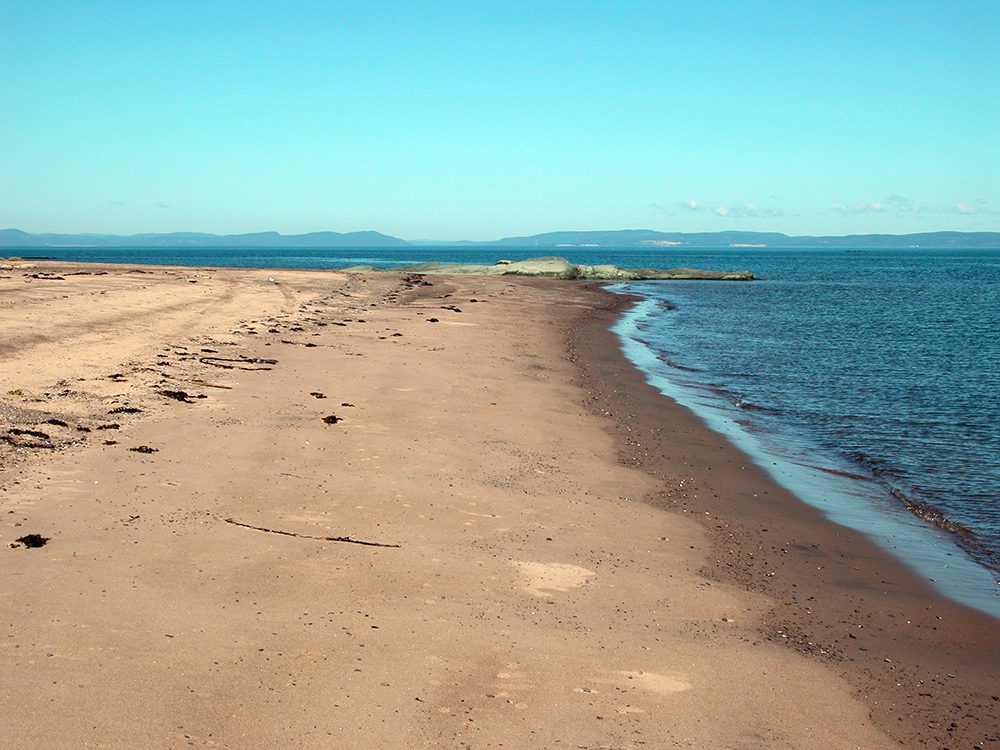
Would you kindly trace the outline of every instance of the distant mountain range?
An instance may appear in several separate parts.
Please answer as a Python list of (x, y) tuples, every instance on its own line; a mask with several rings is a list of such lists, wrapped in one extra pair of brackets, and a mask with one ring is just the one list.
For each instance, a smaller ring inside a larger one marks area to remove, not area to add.
[(222, 235), (183, 232), (159, 234), (152, 233), (131, 235), (79, 234), (31, 234), (15, 229), (0, 230), (0, 246), (25, 248), (67, 246), (128, 247), (287, 247), (292, 248), (343, 247), (364, 248), (443, 245), (452, 246), (503, 246), (548, 248), (571, 247), (629, 247), (644, 246), (730, 247), (735, 246), (861, 248), (887, 247), (984, 248), (1000, 247), (1000, 232), (936, 232), (898, 235), (874, 234), (835, 236), (791, 236), (779, 233), (731, 231), (698, 233), (663, 232), (651, 230), (569, 231), (509, 237), (493, 241), (438, 242), (430, 240), (411, 242), (374, 231), (344, 233), (321, 232), (286, 236), (276, 232)]
[(614, 231), (553, 232), (529, 236), (509, 237), (490, 243), (471, 243), (516, 246), (552, 247), (565, 246), (633, 247), (647, 245), (707, 247), (746, 246), (793, 247), (957, 247), (967, 248), (1000, 247), (1000, 232), (938, 232), (900, 235), (878, 234), (835, 236), (791, 236), (779, 233), (732, 231), (696, 233), (662, 232), (650, 230), (620, 230)]
[(348, 233), (318, 232), (296, 235), (283, 235), (276, 232), (267, 232), (227, 235), (182, 232), (158, 234), (150, 233), (132, 235), (76, 234), (31, 234), (15, 229), (0, 230), (0, 247), (37, 247), (70, 246), (126, 247), (309, 247), (382, 247), (405, 246), (409, 244), (404, 240), (373, 231), (364, 231)]

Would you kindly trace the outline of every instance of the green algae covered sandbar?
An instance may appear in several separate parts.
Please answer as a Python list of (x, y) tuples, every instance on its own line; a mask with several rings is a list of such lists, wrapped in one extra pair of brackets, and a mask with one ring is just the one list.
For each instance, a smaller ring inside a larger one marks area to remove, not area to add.
[(394, 272), (446, 275), (451, 274), (493, 276), (509, 275), (567, 279), (632, 281), (637, 280), (701, 280), (746, 281), (753, 280), (753, 275), (750, 271), (728, 272), (686, 268), (662, 269), (642, 268), (638, 269), (622, 268), (611, 264), (593, 265), (576, 265), (561, 257), (541, 257), (519, 261), (502, 260), (492, 265), (480, 264), (429, 262), (385, 269), (365, 265), (353, 266), (342, 270), (349, 273), (370, 273), (380, 270), (390, 270)]

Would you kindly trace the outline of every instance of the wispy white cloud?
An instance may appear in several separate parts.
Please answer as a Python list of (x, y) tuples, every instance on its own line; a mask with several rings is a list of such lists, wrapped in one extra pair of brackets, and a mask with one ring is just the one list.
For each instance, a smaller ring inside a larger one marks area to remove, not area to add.
[(720, 204), (707, 203), (696, 199), (689, 199), (675, 203), (676, 207), (692, 212), (703, 213), (710, 213), (723, 218), (754, 218), (783, 216), (783, 210), (775, 207), (764, 207), (754, 203)]
[(743, 218), (772, 217), (781, 216), (784, 212), (779, 208), (773, 208), (763, 207), (753, 203), (743, 203), (745, 204), (724, 205), (715, 207), (713, 211), (716, 215), (724, 217)]
[(888, 210), (886, 204), (882, 202), (868, 202), (868, 203), (840, 204), (833, 204), (832, 209), (838, 213), (846, 215), (850, 215), (872, 213), (883, 213)]
[(930, 204), (918, 203), (899, 195), (892, 195), (881, 201), (869, 202), (860, 202), (849, 204), (838, 203), (833, 205), (832, 209), (836, 212), (845, 215), (880, 213), (938, 215), (973, 215), (996, 214), (996, 210), (992, 209), (988, 201), (980, 200), (973, 202), (959, 202), (952, 204)]

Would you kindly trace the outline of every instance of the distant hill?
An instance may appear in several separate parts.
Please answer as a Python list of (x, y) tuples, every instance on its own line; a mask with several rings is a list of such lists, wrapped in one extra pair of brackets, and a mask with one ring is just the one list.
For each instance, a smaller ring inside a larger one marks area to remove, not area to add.
[(914, 247), (937, 248), (1000, 248), (1000, 232), (937, 232), (898, 235), (878, 234), (835, 236), (791, 236), (781, 233), (732, 231), (697, 233), (664, 232), (652, 230), (578, 231), (552, 232), (528, 236), (515, 236), (493, 241), (441, 241), (425, 240), (411, 242), (374, 231), (344, 233), (318, 232), (296, 235), (284, 235), (274, 232), (223, 235), (183, 232), (156, 234), (116, 235), (94, 234), (31, 234), (15, 229), (0, 230), (0, 247), (24, 247), (86, 246), (109, 247), (260, 247), (295, 248), (343, 247), (362, 248), (399, 247), (411, 245), (432, 246), (501, 246), (555, 248), (562, 246), (629, 247), (644, 246), (719, 247), (742, 246), (828, 248), (899, 248)]
[(703, 233), (662, 232), (651, 230), (618, 230), (614, 231), (569, 231), (510, 237), (487, 243), (471, 243), (510, 246), (549, 247), (568, 246), (631, 247), (643, 245), (672, 245), (696, 247), (716, 247), (756, 245), (771, 247), (852, 247), (856, 248), (883, 247), (973, 248), (1000, 247), (1000, 232), (936, 232), (899, 235), (877, 234), (834, 236), (791, 236), (779, 233), (731, 231)]
[(404, 240), (373, 231), (364, 231), (347, 233), (327, 232), (316, 232), (298, 235), (283, 235), (276, 232), (268, 232), (228, 235), (183, 232), (159, 234), (150, 233), (125, 236), (96, 234), (31, 234), (15, 229), (0, 230), (0, 247), (92, 246), (107, 247), (287, 247), (382, 247), (405, 246), (409, 244)]

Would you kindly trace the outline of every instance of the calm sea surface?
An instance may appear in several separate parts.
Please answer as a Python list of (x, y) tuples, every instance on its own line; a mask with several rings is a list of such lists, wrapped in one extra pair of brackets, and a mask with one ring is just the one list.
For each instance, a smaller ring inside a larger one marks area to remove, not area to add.
[(488, 262), (557, 253), (575, 262), (664, 267), (682, 266), (751, 271), (760, 279), (752, 283), (648, 282), (624, 284), (614, 288), (642, 297), (616, 327), (626, 353), (654, 385), (696, 411), (712, 427), (729, 436), (782, 483), (838, 521), (867, 532), (955, 597), (1000, 616), (1000, 250), (886, 250), (603, 248), (410, 247), (395, 249), (266, 249), (59, 248), (3, 249), (0, 254), (41, 255), (66, 260), (252, 267), (333, 268), (363, 263), (383, 267), (421, 261)]

